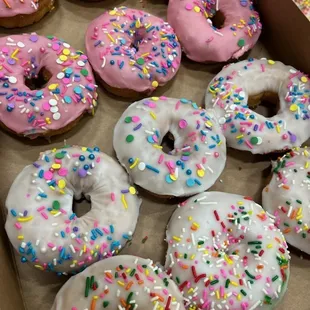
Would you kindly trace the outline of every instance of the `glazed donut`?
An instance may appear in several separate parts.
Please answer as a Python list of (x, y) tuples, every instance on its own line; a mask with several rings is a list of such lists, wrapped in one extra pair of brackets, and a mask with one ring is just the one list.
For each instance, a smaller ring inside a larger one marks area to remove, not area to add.
[(248, 197), (232, 194), (217, 192), (206, 192), (195, 196), (180, 205), (173, 214), (167, 229), (168, 250), (166, 260), (166, 267), (184, 295), (185, 307), (192, 309), (219, 309), (236, 310), (273, 309), (283, 296), (286, 290), (289, 276), (289, 254), (285, 240), (280, 231), (275, 227), (272, 219), (268, 217), (262, 208)]
[[(135, 183), (148, 191), (160, 196), (189, 196), (206, 190), (213, 185), (223, 170), (226, 162), (226, 143), (218, 124), (212, 113), (199, 108), (195, 102), (185, 99), (177, 99), (162, 97), (152, 97), (134, 103), (125, 111), (116, 125), (114, 131), (113, 145), (120, 163), (125, 167)], [(163, 151), (161, 144), (167, 132), (174, 136), (174, 149), (168, 154)]]
[(175, 284), (162, 269), (161, 266), (157, 266), (149, 259), (145, 259), (129, 255), (121, 255), (116, 257), (112, 257), (91, 266), (81, 273), (68, 280), (58, 293), (53, 304), (52, 310), (60, 310), (69, 309), (76, 310), (99, 309), (113, 309), (125, 310), (146, 309), (185, 310), (182, 296)]
[[(97, 97), (95, 81), (86, 55), (79, 51), (75, 51), (69, 44), (52, 36), (44, 37), (33, 34), (15, 35), (0, 38), (0, 78), (1, 82), (0, 91), (0, 125), (11, 132), (33, 138), (40, 136), (51, 136), (65, 132), (75, 125), (85, 112), (94, 113)], [(42, 84), (48, 80), (47, 85), (38, 90), (37, 82)]]
[(117, 95), (125, 97), (135, 97), (143, 95), (148, 95), (158, 87), (164, 85), (173, 78), (179, 69), (181, 58), (181, 49), (176, 36), (172, 28), (168, 23), (157, 17), (145, 12), (124, 7), (120, 7), (106, 12), (91, 22), (87, 30), (86, 37), (86, 50), (93, 68), (100, 78), (107, 90)]
[(262, 196), (264, 209), (268, 211), (275, 220), (275, 225), (280, 228), (285, 236), (288, 243), (306, 253), (310, 254), (310, 192), (309, 168), (310, 158), (310, 154), (307, 148), (296, 148), (291, 151), (277, 160), (273, 167), (273, 175), (269, 184), (264, 188)]
[(13, 0), (4, 0), (0, 2), (0, 27), (10, 28), (27, 26), (39, 21), (41, 19), (49, 12), (54, 8), (54, 0), (27, 0), (25, 1), (21, 0), (17, 1)]
[[(248, 0), (190, 0), (186, 1), (182, 0), (170, 0), (168, 7), (168, 21), (175, 30), (182, 45), (184, 51), (188, 58), (198, 62), (225, 62), (231, 59), (235, 59), (240, 57), (255, 45), (260, 35), (262, 26), (261, 25), (258, 13), (254, 10), (252, 1)], [(218, 20), (218, 25), (214, 22)]]
[[(289, 149), (295, 146), (299, 146), (310, 137), (309, 123), (310, 83), (307, 76), (293, 68), (282, 63), (264, 59), (259, 60), (251, 58), (251, 59), (226, 66), (211, 82), (208, 87), (205, 100), (206, 108), (213, 107), (226, 137), (228, 146), (241, 150), (247, 150), (255, 154), (260, 154)], [(253, 111), (251, 107), (255, 108), (264, 97), (273, 97), (275, 93), (278, 97), (280, 109), (276, 115), (268, 118)]]
[[(67, 146), (61, 149), (48, 151), (41, 153), (39, 159), (31, 165), (25, 167), (15, 180), (10, 189), (6, 202), (8, 215), (5, 226), (9, 238), (13, 246), (21, 256), (21, 261), (30, 263), (40, 270), (54, 271), (59, 274), (74, 273), (82, 270), (91, 264), (101, 259), (117, 254), (131, 237), (136, 226), (141, 200), (137, 197), (135, 188), (130, 185), (127, 174), (114, 160), (105, 154), (100, 152), (99, 148), (77, 147)], [(80, 199), (84, 196), (91, 202), (91, 210), (80, 218), (72, 210), (72, 199)]]

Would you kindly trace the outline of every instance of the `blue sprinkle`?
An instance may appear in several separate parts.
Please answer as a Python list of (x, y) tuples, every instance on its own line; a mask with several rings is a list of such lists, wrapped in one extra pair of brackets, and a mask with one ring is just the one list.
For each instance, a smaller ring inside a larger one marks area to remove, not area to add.
[(112, 225), (110, 225), (110, 232), (113, 233), (114, 233), (114, 226)]
[(102, 231), (98, 228), (95, 229), (97, 233), (101, 236), (103, 236), (104, 235)]
[(61, 234), (62, 238), (65, 238), (65, 232), (63, 231), (61, 231)]
[(72, 101), (71, 97), (67, 96), (64, 96), (64, 99), (65, 103), (70, 104), (72, 103)]
[(10, 211), (13, 216), (16, 217), (17, 216), (17, 212), (13, 209), (10, 210), (12, 211)]
[(71, 220), (73, 220), (76, 216), (76, 214), (74, 213), (72, 213), (69, 218)]
[(173, 180), (171, 179), (169, 174), (167, 174), (165, 178), (165, 181), (169, 184), (173, 183)]
[(196, 184), (201, 185), (201, 182), (197, 179), (194, 180)]
[(147, 164), (146, 167), (148, 169), (156, 173), (159, 173), (160, 171), (154, 167), (151, 166)]
[(189, 187), (193, 187), (195, 184), (195, 180), (191, 178), (190, 178), (186, 181), (186, 185)]

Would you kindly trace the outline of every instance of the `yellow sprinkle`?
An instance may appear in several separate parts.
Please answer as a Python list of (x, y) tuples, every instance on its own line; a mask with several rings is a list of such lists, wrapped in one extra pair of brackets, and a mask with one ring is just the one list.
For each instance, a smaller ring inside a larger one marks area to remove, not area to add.
[(59, 58), (61, 61), (65, 61), (69, 58), (68, 57), (64, 55), (60, 55)]
[(302, 207), (301, 206), (298, 210), (297, 215), (301, 215), (302, 211)]
[(44, 268), (40, 265), (35, 265), (34, 264), (35, 268), (42, 270), (44, 270)]
[(152, 87), (157, 88), (159, 85), (160, 84), (156, 81), (153, 81), (152, 83)]
[(109, 15), (113, 15), (112, 16), (116, 14), (116, 11), (115, 10), (111, 10), (110, 12), (109, 10)]
[(192, 216), (189, 216), (188, 219), (190, 221), (192, 221)]
[(181, 240), (182, 239), (176, 236), (173, 236), (173, 239), (176, 241), (180, 242)]
[(56, 170), (57, 170), (61, 168), (61, 164), (52, 164), (52, 168)]
[(73, 264), (77, 264), (78, 261), (77, 260), (73, 260)]
[(154, 112), (150, 112), (151, 117), (152, 117), (155, 121), (157, 117), (155, 113)]
[(124, 286), (125, 284), (123, 282), (119, 281), (116, 282), (121, 286)]
[(50, 189), (54, 191), (55, 191), (55, 187), (53, 186), (49, 186)]
[(210, 127), (214, 126), (213, 125), (212, 122), (208, 120), (209, 121), (206, 121), (205, 125), (206, 124)]
[(18, 54), (19, 50), (19, 48), (18, 48), (16, 49), (15, 49), (13, 53), (11, 55), (12, 59), (13, 58)]
[(236, 139), (240, 139), (244, 137), (244, 135), (242, 134), (237, 136), (236, 135)]
[(220, 299), (220, 297), (219, 290), (216, 290), (216, 298), (219, 299)]
[(268, 60), (268, 62), (270, 65), (274, 65), (275, 63), (276, 62), (272, 60)]
[(130, 185), (129, 190), (130, 194), (134, 195), (135, 193), (136, 195), (136, 191), (135, 187), (131, 186)]
[(83, 247), (83, 252), (86, 253), (87, 248), (85, 243)]
[(197, 171), (197, 175), (201, 178), (203, 178), (205, 174), (205, 171), (202, 169), (198, 169)]
[(128, 273), (131, 271), (131, 268), (127, 268), (125, 272)]
[(240, 301), (242, 298), (241, 294), (238, 294), (237, 299)]
[(109, 34), (107, 34), (108, 38), (114, 43), (115, 43), (115, 41), (113, 37)]
[(159, 97), (152, 97), (150, 98), (154, 101), (158, 101), (159, 99)]
[(60, 179), (58, 182), (58, 186), (61, 190), (62, 189), (66, 187), (66, 181), (64, 179)]
[(175, 175), (171, 174), (170, 175), (170, 179), (174, 181), (178, 180), (177, 179)]
[(66, 48), (61, 52), (65, 55), (68, 56), (70, 54), (70, 50)]
[(93, 249), (92, 251), (91, 249), (90, 254), (93, 255), (94, 253)]
[(243, 201), (238, 201), (237, 204), (239, 205), (243, 205)]
[(210, 251), (206, 250), (205, 249), (204, 254), (208, 255), (210, 253), (208, 252)]
[(164, 148), (163, 147), (159, 145), (155, 144), (151, 145), (155, 148), (160, 149)]
[(27, 217), (21, 217), (17, 218), (17, 221), (20, 222), (27, 222), (32, 220), (33, 218), (33, 216), (29, 216)]
[(190, 258), (192, 260), (196, 257), (195, 253), (194, 255), (193, 253)]
[(145, 269), (145, 273), (148, 277), (149, 273), (149, 270), (147, 269)]
[(298, 105), (296, 104), (292, 104), (290, 107), (290, 111), (294, 112), (298, 110)]
[(194, 222), (191, 224), (197, 228), (201, 227), (200, 226), (197, 222)]
[(148, 29), (151, 25), (151, 23), (150, 23), (146, 25), (145, 28)]
[(193, 292), (193, 288), (191, 288), (188, 290), (188, 294), (191, 294), (189, 293)]
[(231, 94), (231, 92), (228, 93), (221, 98), (224, 99), (228, 98)]
[(273, 247), (274, 246), (270, 243), (268, 244), (267, 245), (268, 250), (269, 249)]
[(17, 240), (23, 240), (24, 238), (24, 236), (23, 235), (19, 235), (17, 238), (19, 239)]
[(132, 169), (138, 164), (139, 160), (139, 158), (136, 158), (134, 162), (133, 163), (129, 168)]
[(100, 246), (99, 248), (99, 245), (96, 245), (95, 249), (96, 247), (96, 250), (99, 250)]
[(128, 207), (127, 203), (125, 197), (125, 196), (123, 193), (121, 196), (121, 200), (126, 210)]
[(308, 168), (309, 167), (309, 163), (308, 160), (305, 164), (305, 168)]
[(195, 12), (199, 13), (200, 12), (200, 8), (197, 6), (195, 6), (194, 9)]
[(308, 78), (305, 76), (303, 76), (302, 75), (301, 80), (303, 83), (307, 83), (308, 82)]
[(276, 125), (276, 129), (277, 133), (280, 133), (281, 130), (279, 125)]
[(230, 284), (232, 284), (232, 285), (237, 287), (238, 286), (239, 286), (237, 282), (231, 281)]
[(57, 210), (53, 210), (49, 212), (53, 215), (60, 213), (59, 212), (58, 210)]
[(151, 53), (148, 52), (143, 54), (142, 53), (141, 57), (145, 57), (149, 55)]
[(140, 28), (141, 24), (140, 20), (138, 18), (135, 24), (136, 28)]
[(55, 90), (58, 86), (60, 84), (50, 84), (48, 87), (49, 90)]
[(229, 265), (233, 264), (233, 262), (225, 253), (224, 257), (225, 261), (229, 264), (231, 264)]
[(65, 191), (61, 190), (60, 189), (59, 193), (64, 194), (65, 194)]

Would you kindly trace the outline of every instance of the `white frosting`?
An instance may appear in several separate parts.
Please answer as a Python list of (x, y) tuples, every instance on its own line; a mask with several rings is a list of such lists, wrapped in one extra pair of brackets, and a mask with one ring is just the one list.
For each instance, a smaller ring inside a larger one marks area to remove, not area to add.
[[(229, 146), (241, 150), (247, 150), (253, 153), (267, 153), (280, 150), (289, 149), (295, 146), (299, 146), (310, 137), (309, 107), (310, 99), (310, 83), (307, 76), (290, 66), (287, 66), (282, 63), (264, 59), (259, 60), (255, 59), (251, 59), (225, 66), (221, 72), (212, 80), (208, 87), (206, 94), (205, 103), (207, 108), (214, 107), (215, 112), (219, 119)], [(268, 118), (255, 112), (248, 107), (248, 100), (249, 96), (261, 94), (265, 92), (269, 92), (278, 93), (280, 108), (275, 116)]]
[(297, 148), (278, 159), (273, 168), (273, 175), (269, 185), (266, 186), (262, 193), (263, 201), (263, 207), (271, 214), (275, 217), (275, 223), (281, 230), (284, 234), (288, 243), (305, 252), (310, 254), (310, 169), (310, 152), (305, 148)]
[[(162, 97), (152, 97), (134, 103), (127, 108), (116, 125), (114, 132), (114, 138), (113, 142), (115, 151), (120, 162), (126, 169), (136, 184), (157, 195), (180, 196), (189, 196), (205, 190), (214, 184), (224, 168), (226, 160), (226, 142), (216, 119), (211, 111), (206, 111), (198, 107), (196, 103), (186, 99), (177, 99)], [(174, 137), (174, 149), (168, 154), (164, 153), (161, 148), (162, 139), (169, 131)]]
[[(136, 225), (141, 201), (137, 196), (135, 188), (130, 185), (127, 174), (117, 162), (105, 154), (100, 152), (98, 148), (74, 147), (65, 147), (58, 150), (47, 151), (41, 154), (39, 159), (32, 165), (25, 167), (15, 180), (10, 189), (6, 202), (8, 215), (5, 227), (9, 238), (12, 244), (22, 257), (22, 262), (30, 262), (39, 269), (63, 273), (79, 271), (98, 260), (111, 256), (119, 251), (131, 237)], [(80, 218), (73, 213), (72, 204), (74, 198), (79, 199), (83, 193), (91, 202), (91, 210)]]
[(52, 310), (85, 310), (98, 309), (117, 310), (156, 309), (185, 310), (182, 296), (174, 282), (170, 280), (167, 274), (163, 272), (160, 266), (153, 265), (151, 260), (128, 255), (121, 255), (116, 257), (106, 259), (91, 266), (81, 273), (73, 277), (61, 288), (56, 297), (53, 305)]
[(180, 290), (184, 292), (185, 306), (191, 309), (218, 309), (237, 310), (270, 309), (280, 300), (286, 289), (289, 273), (289, 256), (285, 240), (281, 233), (274, 225), (272, 219), (268, 217), (262, 208), (248, 197), (232, 194), (217, 192), (205, 192), (191, 198), (180, 205), (173, 214), (168, 225), (167, 234), (168, 250), (166, 260), (166, 268), (178, 285)]

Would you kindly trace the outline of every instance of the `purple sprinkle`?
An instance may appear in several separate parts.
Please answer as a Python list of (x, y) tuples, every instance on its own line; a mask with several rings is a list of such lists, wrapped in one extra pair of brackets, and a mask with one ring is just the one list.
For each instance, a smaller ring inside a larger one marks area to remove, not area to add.
[(39, 168), (40, 166), (38, 163), (34, 162), (33, 165), (34, 167)]
[(257, 124), (254, 126), (254, 131), (257, 131), (259, 127)]
[(13, 59), (11, 58), (10, 58), (7, 60), (8, 64), (13, 65), (17, 62)]
[(78, 227), (73, 227), (73, 232), (78, 232), (79, 228), (78, 230)]
[(129, 190), (121, 190), (122, 195), (123, 194), (125, 194), (129, 193)]
[(182, 161), (188, 161), (189, 160), (189, 156), (184, 156), (184, 154), (181, 158)]
[(141, 128), (142, 127), (142, 123), (139, 123), (133, 130), (135, 131)]
[(29, 39), (31, 40), (29, 41), (36, 42), (38, 41), (38, 36), (36, 35), (31, 35)]
[(23, 216), (26, 217), (28, 213), (28, 211), (26, 209), (23, 213)]
[(83, 169), (79, 169), (78, 171), (78, 175), (82, 178), (86, 177), (87, 175), (87, 170)]

